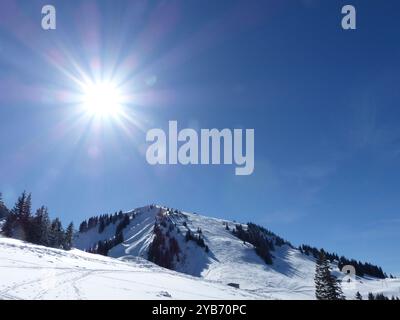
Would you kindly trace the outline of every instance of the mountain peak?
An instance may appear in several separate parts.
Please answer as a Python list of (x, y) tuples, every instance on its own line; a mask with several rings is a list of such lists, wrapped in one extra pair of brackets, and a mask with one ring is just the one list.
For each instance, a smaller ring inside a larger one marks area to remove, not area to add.
[[(98, 224), (103, 226), (96, 225), (83, 232), (78, 232), (75, 237), (75, 246), (82, 250), (99, 253), (99, 248), (111, 257), (130, 260), (134, 257), (148, 260), (161, 266), (184, 274), (236, 287), (251, 292), (256, 292), (266, 297), (283, 298), (308, 299), (314, 297), (315, 258), (311, 247), (296, 248), (290, 243), (267, 229), (251, 223), (246, 224), (190, 213), (160, 205), (149, 205), (117, 215), (107, 215), (98, 218)], [(385, 280), (359, 278), (356, 291), (366, 290)], [(337, 276), (341, 275), (338, 262), (332, 259), (331, 263), (333, 271)], [(348, 295), (356, 294), (352, 288), (345, 288)]]

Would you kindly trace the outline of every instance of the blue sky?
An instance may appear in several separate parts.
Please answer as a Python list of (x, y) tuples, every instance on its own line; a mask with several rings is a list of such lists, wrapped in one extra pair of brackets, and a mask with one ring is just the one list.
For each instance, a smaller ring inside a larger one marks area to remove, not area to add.
[[(5, 1), (0, 2), (0, 188), (9, 206), (24, 189), (32, 192), (34, 206), (47, 205), (52, 215), (77, 223), (88, 216), (155, 203), (213, 216), (260, 223), (296, 244), (307, 243), (356, 258), (380, 264), (389, 272), (400, 274), (399, 234), (400, 222), (400, 136), (399, 45), (398, 38), (400, 7), (399, 1), (284, 1), (127, 1)], [(146, 131), (154, 127), (167, 128), (169, 120), (177, 120), (180, 128), (255, 128), (255, 173), (250, 176), (235, 176), (232, 166), (149, 166), (145, 160)], [(75, 79), (86, 76), (94, 78), (114, 74), (133, 99), (126, 105), (132, 117), (129, 122), (107, 121), (95, 124), (79, 116), (75, 95), (80, 91)], [(341, 7), (349, 2), (357, 8), (357, 31), (341, 30)], [(41, 30), (41, 7), (50, 3), (57, 8), (57, 31)]]

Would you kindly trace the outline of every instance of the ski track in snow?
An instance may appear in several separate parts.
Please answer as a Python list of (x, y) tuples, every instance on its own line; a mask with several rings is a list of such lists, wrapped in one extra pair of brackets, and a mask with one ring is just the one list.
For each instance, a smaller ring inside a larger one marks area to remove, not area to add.
[(258, 299), (259, 295), (249, 292), (242, 292), (220, 284), (180, 274), (174, 271), (166, 270), (140, 259), (136, 259), (125, 261), (90, 254), (75, 250), (69, 252), (27, 244), (17, 240), (0, 238), (0, 269), (8, 271), (0, 273), (0, 299), (12, 300), (29, 299), (39, 300), (44, 299), (71, 299), (75, 300), (86, 299), (202, 299)]

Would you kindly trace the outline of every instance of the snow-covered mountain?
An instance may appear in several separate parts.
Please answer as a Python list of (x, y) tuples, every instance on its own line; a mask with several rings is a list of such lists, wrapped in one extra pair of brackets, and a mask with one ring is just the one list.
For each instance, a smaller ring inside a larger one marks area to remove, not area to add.
[[(315, 293), (314, 283), (315, 259), (266, 229), (255, 230), (265, 236), (267, 247), (257, 251), (263, 243), (258, 243), (255, 238), (244, 241), (238, 229), (245, 233), (250, 230), (251, 225), (240, 225), (234, 222), (179, 211), (157, 206), (148, 206), (123, 213), (91, 218), (74, 237), (75, 249), (67, 251), (30, 244), (19, 240), (0, 237), (0, 267), (4, 272), (0, 273), (0, 299), (209, 299), (314, 299)], [(382, 293), (387, 296), (400, 296), (400, 279), (380, 279), (364, 276), (350, 282), (342, 282), (342, 287), (347, 298), (353, 298), (358, 290), (366, 299), (368, 293)], [(332, 266), (335, 276), (340, 276), (337, 262), (333, 261)], [(90, 253), (84, 251), (100, 252), (104, 255)], [(266, 250), (270, 255), (262, 255)]]
[[(315, 258), (307, 255), (272, 233), (267, 236), (272, 245), (271, 253), (272, 263), (268, 264), (257, 254), (254, 245), (240, 239), (232, 231), (238, 224), (233, 222), (170, 209), (158, 206), (148, 206), (128, 212), (118, 218), (108, 220), (101, 228), (97, 225), (76, 234), (74, 242), (77, 249), (96, 251), (96, 248), (106, 246), (107, 256), (122, 259), (147, 259), (186, 275), (217, 283), (239, 287), (238, 291), (267, 299), (314, 299), (315, 295), (314, 279), (315, 271)], [(400, 281), (396, 279), (378, 279), (366, 276), (349, 283), (345, 281), (342, 285), (344, 292), (348, 298), (353, 298), (358, 290), (365, 298), (369, 292), (382, 293), (388, 296), (400, 296)], [(118, 229), (122, 232), (121, 243), (114, 241)], [(332, 267), (336, 276), (341, 276), (337, 264), (333, 262)], [(127, 219), (124, 226), (119, 226), (122, 219)]]

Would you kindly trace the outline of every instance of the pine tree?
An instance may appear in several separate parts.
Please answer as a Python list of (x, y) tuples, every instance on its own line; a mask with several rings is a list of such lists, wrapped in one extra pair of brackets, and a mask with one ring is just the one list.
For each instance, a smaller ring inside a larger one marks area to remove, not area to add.
[(368, 295), (368, 300), (375, 300), (375, 297), (373, 293), (369, 292)]
[(88, 229), (88, 224), (86, 220), (82, 222), (79, 227), (79, 232), (82, 233), (87, 231)]
[(340, 285), (335, 277), (331, 273), (330, 269), (329, 262), (324, 253), (325, 252), (321, 252), (316, 264), (315, 282), (316, 292), (316, 298), (319, 300), (343, 300), (344, 298)]
[(124, 242), (124, 237), (122, 232), (121, 232), (117, 234), (115, 238), (116, 245), (121, 243)]
[(23, 223), (23, 224), (28, 225), (29, 223), (29, 219), (30, 219), (32, 215), (31, 208), (31, 194), (29, 193), (30, 194), (26, 195), (25, 201), (23, 204), (23, 209), (21, 213), (21, 219)]
[(355, 296), (355, 299), (358, 300), (363, 300), (363, 298), (359, 291), (358, 290)]
[(3, 201), (2, 194), (0, 191), (0, 219), (6, 218), (8, 216), (9, 212), (6, 206)]
[(192, 239), (192, 235), (190, 230), (189, 229), (186, 233), (185, 237), (185, 241), (187, 242), (191, 240)]
[(6, 237), (13, 237), (14, 233), (14, 229), (16, 224), (16, 218), (15, 214), (12, 213), (8, 215), (2, 229), (3, 232)]
[(342, 290), (340, 282), (332, 275), (331, 275), (329, 279), (329, 287), (331, 288), (330, 293), (330, 300), (345, 300), (345, 297)]
[(65, 233), (64, 244), (64, 249), (67, 250), (71, 250), (73, 241), (74, 227), (73, 223), (71, 222), (68, 226)]
[(377, 295), (376, 293), (375, 300), (387, 301), (390, 299), (387, 297), (382, 293), (378, 293)]
[(50, 220), (48, 215), (48, 211), (46, 207), (43, 206), (37, 210), (33, 218), (31, 219), (29, 235), (29, 241), (36, 244), (47, 246), (49, 245), (49, 238)]
[(315, 279), (314, 277), (316, 293), (315, 291), (317, 300), (328, 300), (327, 276), (327, 268), (328, 270), (327, 263), (324, 256), (321, 254), (320, 258), (317, 260), (316, 264)]
[(7, 237), (11, 237), (22, 240), (27, 240), (29, 237), (29, 226), (31, 215), (31, 195), (29, 195), (24, 191), (18, 199), (6, 220), (3, 230)]
[(58, 218), (55, 218), (51, 224), (49, 238), (49, 244), (51, 247), (58, 248), (62, 248), (64, 243), (64, 233), (61, 222)]

